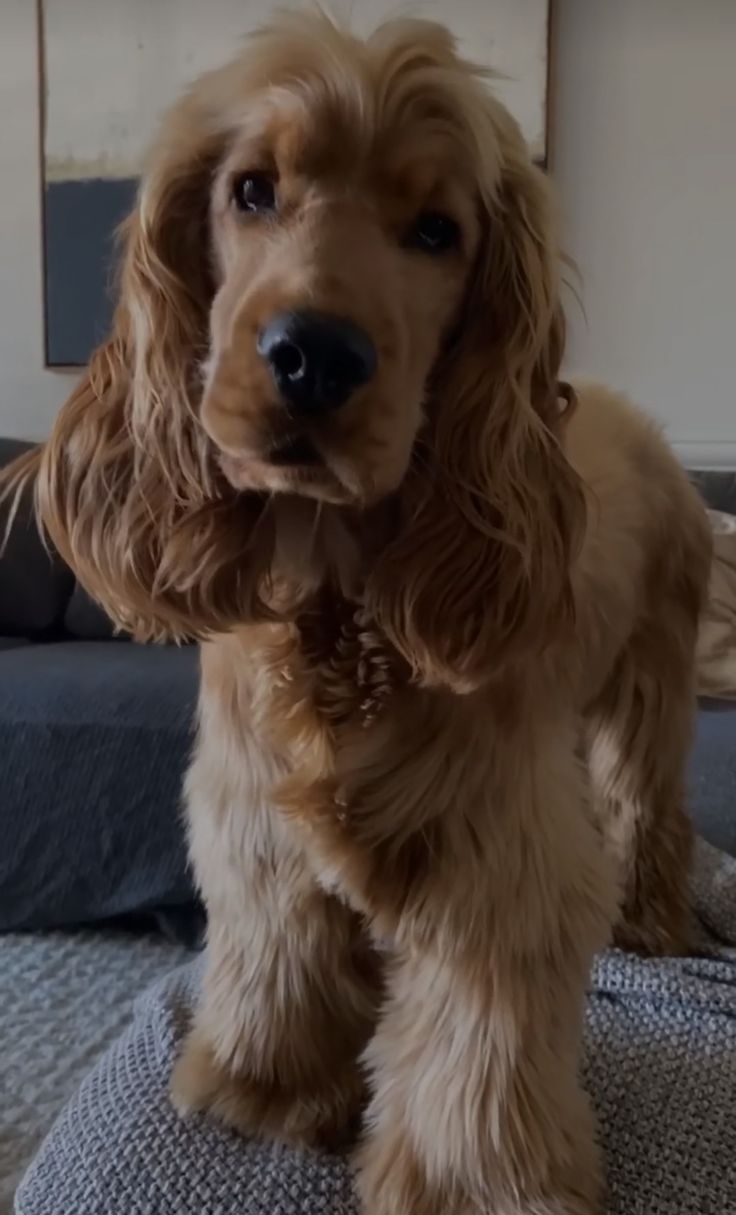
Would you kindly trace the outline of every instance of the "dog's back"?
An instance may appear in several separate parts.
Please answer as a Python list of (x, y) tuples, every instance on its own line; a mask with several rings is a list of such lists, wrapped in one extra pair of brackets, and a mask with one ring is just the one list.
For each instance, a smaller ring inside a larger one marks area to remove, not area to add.
[(687, 936), (688, 901), (687, 876), (692, 833), (684, 807), (685, 772), (694, 710), (694, 657), (698, 618), (705, 601), (711, 558), (711, 535), (703, 504), (657, 427), (624, 398), (598, 385), (581, 383), (566, 437), (568, 456), (584, 482), (588, 506), (587, 528), (575, 575), (580, 691), (588, 722), (590, 765), (596, 799), (608, 838), (622, 862), (625, 891), (624, 918), (617, 934), (620, 944), (657, 951), (680, 948)]

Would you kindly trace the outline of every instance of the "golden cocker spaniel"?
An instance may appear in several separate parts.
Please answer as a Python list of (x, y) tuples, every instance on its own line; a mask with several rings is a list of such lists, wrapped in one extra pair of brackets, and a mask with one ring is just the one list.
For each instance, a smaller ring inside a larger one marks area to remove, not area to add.
[(38, 513), (54, 544), (116, 621), (140, 637), (202, 639), (199, 740), (186, 784), (191, 856), (209, 914), (206, 973), (196, 1018), (171, 1082), (180, 1111), (204, 1110), (242, 1131), (311, 1144), (339, 1139), (367, 1101), (356, 1164), (366, 1215), (589, 1215), (600, 1210), (600, 1172), (590, 1109), (577, 1078), (581, 1022), (591, 959), (610, 937), (637, 950), (677, 951), (687, 938), (690, 830), (682, 801), (692, 711), (694, 636), (709, 569), (709, 530), (697, 497), (653, 425), (606, 388), (557, 382), (564, 341), (559, 258), (547, 181), (532, 163), (517, 126), (441, 26), (414, 20), (389, 22), (363, 42), (323, 16), (289, 16), (251, 38), (235, 62), (200, 79), (168, 114), (148, 159), (126, 241), (114, 329), (61, 413), (48, 444), (6, 478), (6, 489), (35, 473)]

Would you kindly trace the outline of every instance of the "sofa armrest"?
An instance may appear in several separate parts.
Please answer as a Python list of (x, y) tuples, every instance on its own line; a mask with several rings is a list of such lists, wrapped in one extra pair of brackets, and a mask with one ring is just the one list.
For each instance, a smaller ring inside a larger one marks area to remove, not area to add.
[[(48, 555), (36, 526), (30, 490), (21, 499), (5, 548), (0, 556), (0, 635), (29, 637), (49, 633), (62, 626), (65, 609), (74, 589), (74, 576), (58, 556)], [(0, 466), (6, 465), (26, 452), (31, 445), (13, 440), (0, 440)], [(11, 507), (7, 502), (0, 506), (0, 539), (3, 536)]]

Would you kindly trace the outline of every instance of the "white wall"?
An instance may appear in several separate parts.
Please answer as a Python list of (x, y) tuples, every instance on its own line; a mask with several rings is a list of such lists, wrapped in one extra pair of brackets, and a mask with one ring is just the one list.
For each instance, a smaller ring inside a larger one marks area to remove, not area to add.
[[(623, 386), (662, 418), (683, 455), (702, 464), (736, 466), (736, 0), (556, 0), (558, 33), (554, 111), (554, 171), (560, 187), (567, 247), (580, 265), (586, 321), (571, 302), (570, 365)], [(0, 132), (3, 184), (0, 194), (0, 433), (42, 437), (71, 382), (67, 374), (43, 370), (35, 7), (31, 0), (2, 0), (0, 15)], [(440, 16), (446, 5), (438, 0), (434, 7)]]
[(554, 172), (561, 195), (567, 247), (579, 265), (587, 320), (571, 302), (570, 366), (621, 385), (663, 420), (671, 437), (689, 462), (736, 468), (736, 0), (557, 0), (557, 51), (555, 59)]

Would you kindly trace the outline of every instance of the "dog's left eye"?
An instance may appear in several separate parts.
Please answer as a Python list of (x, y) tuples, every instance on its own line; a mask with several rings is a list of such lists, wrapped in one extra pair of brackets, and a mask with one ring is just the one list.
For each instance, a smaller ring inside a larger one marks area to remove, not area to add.
[(439, 212), (432, 212), (428, 211), (419, 215), (406, 236), (405, 243), (408, 247), (415, 248), (431, 254), (443, 253), (457, 246), (460, 238), (460, 229), (455, 220)]
[(232, 197), (237, 208), (244, 213), (260, 213), (274, 210), (276, 205), (275, 185), (273, 180), (267, 173), (253, 171), (240, 174), (232, 181)]

